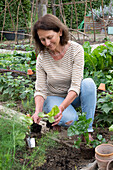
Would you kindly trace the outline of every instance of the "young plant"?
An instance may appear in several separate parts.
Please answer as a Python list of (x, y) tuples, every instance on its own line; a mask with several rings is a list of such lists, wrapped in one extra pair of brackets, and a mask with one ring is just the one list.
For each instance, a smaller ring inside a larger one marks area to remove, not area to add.
[(103, 143), (106, 143), (105, 137), (104, 139), (103, 136), (101, 134), (97, 134), (97, 139), (96, 139), (92, 141), (90, 141), (90, 143), (92, 146), (94, 148), (99, 145)]
[(75, 121), (73, 125), (70, 126), (67, 131), (68, 136), (71, 136), (78, 135), (77, 139), (78, 140), (74, 141), (74, 146), (77, 148), (79, 148), (82, 141), (81, 135), (82, 137), (83, 135), (86, 141), (86, 144), (89, 144), (90, 142), (88, 132), (87, 128), (88, 130), (89, 124), (90, 124), (92, 120), (91, 118), (87, 119), (86, 118), (86, 113), (78, 113), (79, 119), (78, 117), (78, 121)]
[(113, 122), (113, 106), (112, 108), (113, 104), (113, 93), (111, 92), (112, 93), (108, 92), (103, 92), (98, 94), (97, 109), (101, 111), (102, 113), (97, 115), (95, 118), (96, 118), (97, 122), (102, 123), (104, 125), (110, 126)]
[(44, 119), (49, 121), (51, 123), (55, 122), (54, 116), (56, 116), (60, 111), (58, 107), (59, 106), (54, 105), (56, 106), (53, 106), (52, 110), (48, 113), (46, 115), (44, 112), (40, 112), (39, 111), (38, 116)]
[(105, 140), (105, 138), (101, 137), (103, 136), (98, 134), (97, 137), (98, 138), (92, 141), (89, 139), (88, 129), (89, 125), (90, 124), (92, 120), (91, 118), (87, 119), (86, 118), (86, 113), (79, 113), (79, 117), (78, 121), (75, 121), (73, 126), (72, 124), (70, 127), (69, 127), (67, 132), (68, 136), (71, 136), (78, 135), (77, 139), (78, 140), (74, 141), (74, 145), (76, 148), (80, 148), (80, 145), (82, 141), (82, 138), (80, 137), (84, 136), (86, 142), (86, 146), (92, 147), (94, 148), (98, 145), (102, 143), (103, 143), (107, 142)]

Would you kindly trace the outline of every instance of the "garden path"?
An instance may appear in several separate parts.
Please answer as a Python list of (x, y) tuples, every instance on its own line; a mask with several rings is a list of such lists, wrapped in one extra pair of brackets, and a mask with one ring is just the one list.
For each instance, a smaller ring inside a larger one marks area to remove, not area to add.
[[(13, 54), (15, 50), (10, 50), (4, 49), (0, 49), (0, 53), (4, 54), (3, 53)], [(102, 45), (105, 43), (101, 43), (99, 44), (91, 45), (92, 49), (92, 52), (97, 46)], [(29, 53), (31, 51), (26, 51), (16, 50), (17, 53)]]

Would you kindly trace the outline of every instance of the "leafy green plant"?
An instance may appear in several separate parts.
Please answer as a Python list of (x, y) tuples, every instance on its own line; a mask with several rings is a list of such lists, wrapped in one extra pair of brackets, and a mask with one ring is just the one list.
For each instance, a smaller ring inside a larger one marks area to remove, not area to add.
[(19, 53), (16, 51), (15, 50), (13, 54), (0, 54), (1, 58), (0, 56), (0, 68), (8, 69), (6, 68), (13, 70), (23, 71), (28, 72), (26, 71), (30, 68), (34, 71), (35, 71), (36, 59), (35, 53), (36, 52), (32, 51), (28, 53)]
[(113, 122), (113, 106), (112, 108), (113, 104), (113, 93), (111, 92), (112, 93), (107, 92), (103, 92), (98, 94), (97, 108), (100, 112), (101, 110), (101, 114), (97, 114), (97, 116), (95, 118), (98, 123), (101, 123), (105, 125), (110, 126)]
[(59, 106), (54, 105), (56, 106), (53, 106), (52, 110), (48, 113), (46, 114), (43, 112), (39, 112), (38, 115), (40, 117), (47, 120), (51, 123), (55, 122), (54, 116), (56, 116), (59, 112), (60, 111), (58, 107)]
[(106, 143), (106, 139), (104, 138), (103, 137), (101, 134), (97, 134), (97, 139), (94, 140), (90, 142), (92, 147), (94, 148), (99, 145), (103, 143)]
[(78, 121), (75, 121), (74, 124), (69, 127), (67, 131), (68, 136), (71, 136), (78, 135), (77, 139), (78, 140), (74, 141), (74, 145), (76, 148), (80, 147), (80, 145), (82, 141), (81, 135), (82, 137), (82, 134), (85, 138), (87, 144), (91, 143), (90, 142), (88, 132), (87, 128), (88, 129), (90, 122), (91, 124), (92, 119), (90, 118), (91, 119), (86, 119), (86, 113), (81, 113), (83, 114), (79, 113), (78, 112), (78, 117), (79, 115)]
[[(74, 4), (71, 4), (67, 5), (65, 4), (69, 2), (69, 0), (63, 0), (62, 3), (64, 3), (63, 6), (63, 15), (65, 18), (66, 24), (70, 29), (70, 27), (75, 29), (76, 28), (77, 28), (76, 16), (75, 11)], [(77, 14), (78, 20), (78, 26), (84, 19), (84, 15), (85, 7), (84, 3), (76, 3)], [(95, 9), (99, 8), (101, 4), (101, 1), (92, 1), (92, 7)], [(54, 8), (56, 9), (55, 12), (57, 17), (60, 17), (61, 20), (62, 18), (60, 14), (61, 12), (59, 8)], [(103, 3), (103, 5), (109, 5), (110, 0), (104, 0)], [(48, 13), (52, 13), (52, 8), (47, 8)], [(47, 6), (51, 6), (52, 5), (52, 1), (48, 0), (48, 4), (50, 4)], [(59, 4), (59, 0), (55, 0), (55, 3), (58, 4)], [(70, 19), (69, 21), (69, 19), (72, 14), (73, 15), (72, 20)], [(90, 7), (90, 3), (86, 4), (89, 6), (87, 7)], [(87, 10), (87, 14), (89, 12), (88, 8)], [(82, 28), (80, 27), (78, 28), (82, 29), (83, 27)], [(74, 1), (77, 2), (77, 0)]]
[(8, 96), (12, 98), (10, 99), (23, 99), (27, 98), (28, 95), (30, 97), (33, 96), (34, 92), (34, 82), (33, 82), (29, 79), (27, 79), (21, 76), (19, 76), (15, 78), (11, 75), (13, 74), (9, 72), (8, 73), (3, 75), (1, 73), (0, 80), (0, 92), (4, 95), (8, 95)]
[[(0, 113), (1, 117), (0, 120), (0, 124), (2, 124), (1, 128), (0, 139), (0, 169), (4, 169), (2, 170), (9, 169), (13, 169), (17, 166), (15, 161), (16, 157), (16, 152), (23, 149), (24, 148), (26, 144), (25, 142), (25, 138), (27, 131), (29, 134), (29, 131), (28, 126), (29, 126), (33, 123), (32, 119), (28, 117), (25, 115), (19, 117), (17, 114), (16, 116), (11, 118), (9, 114), (9, 118), (7, 118), (7, 117), (4, 113)], [(6, 116), (3, 116), (4, 115)]]
[[(102, 11), (102, 6), (100, 6), (100, 8), (97, 9), (92, 9), (93, 12), (93, 17), (95, 21), (99, 21), (100, 20), (99, 17), (102, 18), (103, 17), (103, 12), (104, 12), (104, 14), (105, 16), (108, 16), (108, 15), (112, 16), (113, 15), (113, 7), (112, 7), (109, 5), (109, 6), (106, 6), (105, 4), (103, 8), (103, 11)], [(89, 14), (91, 16), (91, 11), (89, 12)], [(98, 17), (99, 16), (99, 17)]]
[(100, 70), (105, 71), (112, 70), (113, 66), (113, 43), (108, 41), (107, 42), (106, 40), (105, 45), (101, 45), (96, 48), (92, 51), (91, 52), (91, 47), (89, 43), (90, 42), (86, 42), (83, 44), (85, 59), (85, 68), (87, 68), (89, 70), (99, 71)]
[(18, 105), (16, 103), (12, 102), (11, 103), (7, 103), (7, 105), (5, 106), (10, 107), (16, 107)]
[(23, 107), (24, 113), (36, 112), (35, 111), (35, 107), (34, 96), (30, 96), (28, 94), (26, 99), (21, 101)]
[(82, 136), (84, 136), (86, 142), (86, 146), (92, 147), (96, 148), (94, 147), (96, 146), (106, 141), (105, 140), (102, 136), (103, 135), (97, 135), (97, 139), (96, 139), (92, 141), (89, 138), (88, 130), (89, 124), (90, 124), (92, 120), (91, 118), (87, 119), (86, 118), (86, 113), (78, 113), (79, 119), (78, 117), (78, 121), (75, 121), (74, 124), (69, 127), (67, 131), (68, 136), (72, 136), (77, 135), (77, 140), (74, 141), (74, 147), (79, 148), (81, 144), (82, 140)]
[[(8, 9), (6, 9), (6, 15), (4, 13), (5, 1), (0, 1), (0, 22), (1, 20), (0, 25), (0, 29), (1, 31), (3, 26), (3, 22), (4, 14), (5, 16), (5, 21), (4, 30), (7, 30), (5, 31), (9, 30), (14, 31), (15, 28), (16, 30), (17, 18), (17, 14), (18, 6), (20, 2), (18, 0), (12, 3), (10, 3), (10, 0), (7, 1), (9, 5), (9, 9), (8, 11)], [(30, 16), (31, 4), (30, 0), (24, 0), (20, 3), (22, 3), (22, 7), (20, 4), (19, 12), (18, 23), (18, 28), (22, 28), (26, 27), (26, 22), (29, 22), (30, 20)], [(14, 26), (14, 27), (13, 29), (13, 25), (11, 20), (11, 16), (13, 20)], [(23, 11), (24, 9), (24, 13), (23, 15)], [(10, 9), (10, 12), (10, 13), (9, 14), (9, 11)], [(10, 15), (11, 12), (11, 15), (10, 17)], [(7, 6), (7, 3), (6, 4)]]

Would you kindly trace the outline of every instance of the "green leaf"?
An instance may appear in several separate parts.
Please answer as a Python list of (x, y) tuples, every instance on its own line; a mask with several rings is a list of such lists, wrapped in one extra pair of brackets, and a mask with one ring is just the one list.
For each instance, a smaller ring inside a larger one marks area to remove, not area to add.
[(3, 88), (3, 86), (0, 87), (0, 92), (2, 92)]
[(109, 131), (113, 131), (113, 126), (112, 124), (109, 128)]
[(54, 116), (50, 117), (48, 119), (50, 123), (56, 122), (55, 121)]
[(112, 79), (111, 75), (107, 75), (105, 76), (109, 79)]
[(83, 46), (85, 53), (86, 51), (89, 55), (91, 52), (91, 47), (89, 41), (85, 41), (87, 42), (84, 42)]
[(68, 128), (67, 133), (67, 135), (70, 136), (79, 135), (80, 132), (79, 131), (76, 125), (72, 125)]
[(56, 122), (55, 121), (54, 116), (58, 114), (60, 110), (59, 110), (58, 106), (55, 105), (55, 107), (54, 105), (52, 109), (48, 114), (44, 114), (44, 112), (40, 112), (39, 111), (38, 116), (44, 119), (46, 118), (46, 121), (48, 119), (50, 123)]
[(98, 103), (102, 103), (106, 101), (106, 99), (104, 98), (100, 98), (98, 101)]
[(33, 121), (31, 117), (27, 117), (26, 115), (22, 115), (19, 117), (21, 121), (22, 121), (25, 126), (33, 124)]
[(46, 114), (43, 113), (45, 112), (39, 112), (38, 115), (39, 117), (43, 118), (49, 116)]
[(112, 109), (112, 108), (107, 105), (109, 104), (103, 104), (103, 106), (101, 107), (104, 112), (107, 113)]
[(24, 132), (16, 131), (15, 138), (17, 140), (24, 140), (26, 135), (25, 134)]
[(97, 135), (97, 138), (100, 140), (102, 140), (103, 136), (102, 138), (102, 135)]
[(80, 148), (81, 138), (77, 138), (79, 139), (76, 141), (74, 141), (74, 147), (78, 149)]
[(58, 106), (55, 105), (55, 107), (54, 105), (52, 109), (47, 115), (51, 117), (52, 116), (56, 116), (60, 111), (58, 107)]

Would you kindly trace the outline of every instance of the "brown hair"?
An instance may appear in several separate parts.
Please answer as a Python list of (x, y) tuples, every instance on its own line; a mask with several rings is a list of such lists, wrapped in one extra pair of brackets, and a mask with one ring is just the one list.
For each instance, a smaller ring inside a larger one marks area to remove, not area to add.
[(33, 33), (33, 37), (35, 41), (36, 49), (37, 47), (39, 51), (44, 51), (45, 47), (41, 42), (37, 33), (37, 32), (39, 29), (46, 30), (52, 30), (56, 32), (60, 32), (58, 31), (62, 30), (62, 36), (60, 38), (60, 44), (63, 45), (67, 44), (67, 43), (69, 39), (69, 34), (67, 26), (66, 26), (55, 16), (51, 14), (47, 14), (45, 15), (38, 20), (34, 25), (32, 35)]

